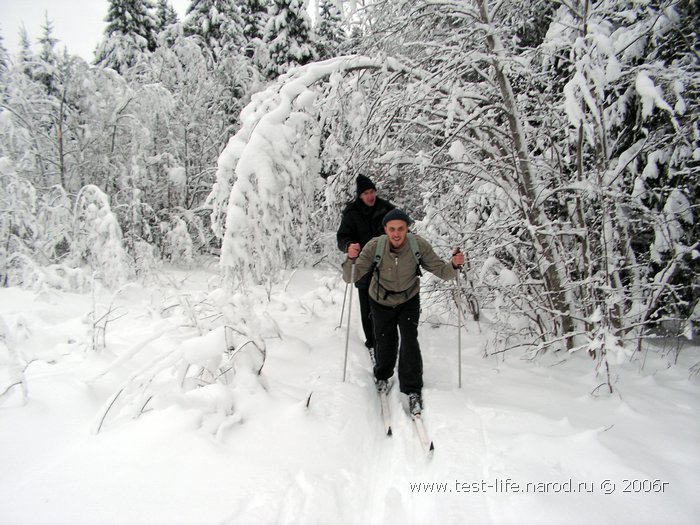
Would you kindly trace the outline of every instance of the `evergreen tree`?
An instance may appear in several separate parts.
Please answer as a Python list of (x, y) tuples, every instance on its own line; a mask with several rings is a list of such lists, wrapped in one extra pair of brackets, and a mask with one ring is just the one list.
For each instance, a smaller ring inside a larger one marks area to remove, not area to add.
[(32, 50), (29, 36), (24, 25), (22, 24), (19, 29), (19, 41), (18, 62), (20, 63), (25, 74), (30, 75), (34, 67), (34, 54)]
[(106, 20), (108, 24), (105, 30), (105, 38), (98, 47), (96, 54), (96, 64), (104, 67), (108, 67), (122, 73), (127, 69), (135, 65), (142, 54), (154, 51), (156, 47), (158, 21), (155, 14), (155, 9), (151, 0), (110, 0), (110, 6)]
[(3, 143), (4, 153), (15, 162), (17, 171), (39, 188), (46, 188), (57, 184), (69, 191), (76, 191), (80, 186), (79, 177), (81, 152), (79, 145), (86, 131), (84, 124), (85, 74), (88, 67), (84, 61), (67, 53), (52, 54), (47, 46), (41, 55), (31, 58), (31, 62), (19, 62), (10, 69), (4, 105), (12, 110), (13, 119), (9, 122), (11, 131)]
[(182, 28), (177, 13), (167, 0), (158, 0), (156, 8), (158, 46), (170, 47), (174, 45), (178, 37), (182, 36)]
[(350, 33), (348, 41), (346, 45), (343, 49), (343, 54), (358, 54), (361, 47), (363, 43), (364, 37), (362, 27), (354, 23), (351, 27)]
[(336, 4), (335, 0), (320, 0), (319, 9), (319, 21), (316, 28), (316, 41), (315, 46), (319, 60), (330, 58), (342, 54), (342, 50), (346, 47), (348, 40), (342, 25), (342, 16)]
[(34, 73), (37, 80), (43, 83), (48, 93), (52, 95), (56, 87), (53, 80), (58, 60), (56, 54), (55, 47), (58, 41), (53, 35), (53, 24), (48, 17), (48, 13), (45, 12), (44, 24), (42, 26), (42, 35), (37, 42), (40, 44), (40, 50), (38, 58), (39, 62)]
[[(55, 54), (51, 24), (48, 20), (36, 56), (32, 51), (27, 36), (20, 60), (12, 64), (0, 90), (4, 110), (0, 125), (0, 156), (10, 159), (17, 175), (37, 190), (37, 202), (59, 202), (49, 194), (64, 194), (69, 201), (84, 186), (93, 185), (107, 196), (122, 234), (120, 240), (133, 263), (139, 265), (152, 259), (153, 247), (159, 248), (161, 255), (174, 237), (168, 233), (171, 224), (181, 238), (188, 230), (194, 248), (200, 250), (209, 242), (207, 225), (209, 212), (202, 205), (213, 184), (213, 166), (241, 110), (260, 81), (259, 76), (244, 55), (225, 53), (215, 61), (213, 53), (198, 36), (184, 37), (178, 24), (171, 24), (159, 37), (163, 43), (167, 35), (172, 36), (172, 45), (157, 47), (153, 53), (144, 48), (112, 46), (120, 75), (109, 68), (91, 67), (79, 58)], [(56, 262), (57, 253), (67, 253), (74, 241), (70, 232), (64, 237), (51, 233), (39, 247), (27, 251), (27, 257), (41, 265)], [(147, 42), (143, 37), (114, 33), (116, 42)], [(47, 216), (33, 218), (41, 225)], [(134, 48), (133, 60), (124, 60)], [(10, 212), (6, 226), (14, 220)]]
[(48, 17), (48, 13), (45, 11), (44, 22), (41, 28), (42, 28), (42, 35), (38, 41), (40, 45), (40, 51), (39, 58), (48, 64), (55, 64), (56, 60), (55, 47), (59, 40), (53, 37), (53, 22)]
[(4, 45), (3, 41), (4, 39), (0, 33), (0, 83), (3, 82), (9, 67), (10, 60), (8, 52)]
[(244, 23), (239, 9), (234, 0), (193, 0), (183, 22), (183, 31), (185, 36), (197, 36), (212, 52), (217, 60), (225, 54), (242, 54), (245, 46)]
[(270, 12), (270, 17), (265, 28), (263, 40), (267, 45), (269, 56), (264, 66), (267, 77), (272, 79), (286, 72), (291, 68), (299, 65), (303, 65), (316, 59), (316, 53), (313, 47), (312, 27), (307, 10), (308, 4), (307, 0), (273, 0)]
[(87, 185), (81, 189), (76, 198), (72, 236), (71, 256), (77, 264), (87, 264), (107, 286), (116, 287), (122, 284), (133, 276), (130, 258), (124, 249), (122, 230), (110, 206), (109, 197), (95, 185)]
[(268, 6), (269, 2), (266, 0), (240, 0), (241, 13), (244, 23), (244, 35), (248, 41), (252, 41), (256, 39), (262, 39), (268, 16)]
[(156, 32), (160, 33), (170, 26), (179, 22), (177, 13), (168, 0), (158, 0), (156, 6)]
[(268, 19), (268, 0), (240, 0), (241, 15), (243, 20), (244, 30), (244, 35), (246, 42), (246, 48), (245, 55), (249, 58), (253, 58), (256, 54), (262, 42), (264, 32)]

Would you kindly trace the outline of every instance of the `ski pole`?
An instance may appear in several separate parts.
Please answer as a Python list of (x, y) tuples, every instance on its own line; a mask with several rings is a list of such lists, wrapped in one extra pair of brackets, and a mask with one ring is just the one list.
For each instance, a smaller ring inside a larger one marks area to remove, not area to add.
[(340, 320), (339, 325), (335, 328), (337, 329), (341, 328), (344, 315), (345, 305), (346, 305), (346, 301), (348, 290), (350, 283), (346, 283), (346, 285), (344, 295), (341, 312)]
[[(348, 302), (348, 314), (346, 335), (345, 350), (344, 356), (343, 377), (343, 382), (345, 382), (346, 378), (348, 351), (350, 329), (350, 325), (352, 304), (352, 291)], [(355, 261), (353, 261), (351, 268), (351, 283), (354, 283), (355, 279)]]
[(461, 330), (462, 320), (460, 300), (460, 275), (458, 270), (456, 281), (456, 296), (458, 320), (458, 335), (457, 339), (458, 343), (458, 387), (461, 388), (462, 386), (462, 363), (461, 340)]
[[(458, 387), (462, 388), (462, 367), (461, 334), (462, 318), (461, 303), (461, 298), (460, 275), (462, 266), (458, 266), (457, 271), (456, 280), (455, 301), (457, 308), (458, 321), (457, 325), (458, 329), (457, 339), (458, 345)], [(453, 255), (460, 253), (461, 249), (457, 248), (453, 251)]]

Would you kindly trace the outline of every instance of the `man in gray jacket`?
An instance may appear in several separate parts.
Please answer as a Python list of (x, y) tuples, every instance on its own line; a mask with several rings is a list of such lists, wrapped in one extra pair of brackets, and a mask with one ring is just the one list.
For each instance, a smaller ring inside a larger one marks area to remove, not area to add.
[[(347, 257), (342, 266), (344, 282), (351, 282), (352, 266), (355, 265), (355, 280), (373, 272), (369, 289), (370, 306), (374, 323), (376, 364), (373, 370), (379, 392), (388, 389), (388, 380), (393, 374), (397, 358), (399, 357), (398, 373), (400, 390), (409, 397), (409, 405), (412, 414), (420, 414), (422, 407), (422, 360), (418, 338), (418, 326), (420, 311), (420, 268), (424, 269), (444, 280), (455, 279), (458, 270), (464, 263), (464, 254), (457, 250), (448, 262), (439, 258), (428, 241), (408, 231), (412, 221), (406, 213), (396, 208), (385, 215), (383, 225), (386, 237), (378, 237), (371, 240), (361, 250), (359, 244), (348, 245)], [(382, 256), (379, 263), (375, 264), (378, 255)], [(378, 244), (381, 251), (377, 255)]]

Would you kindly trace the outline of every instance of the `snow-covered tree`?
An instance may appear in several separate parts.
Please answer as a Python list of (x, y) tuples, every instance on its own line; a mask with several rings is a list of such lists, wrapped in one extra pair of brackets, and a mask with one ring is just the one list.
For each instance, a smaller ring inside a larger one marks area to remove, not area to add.
[(269, 19), (264, 31), (263, 40), (267, 48), (268, 57), (263, 65), (268, 78), (272, 79), (286, 72), (293, 67), (306, 64), (316, 59), (316, 53), (313, 47), (313, 33), (310, 19), (307, 8), (308, 0), (273, 0), (269, 12)]
[[(207, 228), (209, 211), (201, 207), (213, 184), (216, 159), (250, 93), (259, 83), (259, 78), (249, 60), (240, 54), (228, 53), (216, 60), (208, 47), (199, 45), (197, 36), (183, 37), (179, 24), (171, 25), (160, 36), (162, 45), (153, 51), (141, 53), (134, 63), (124, 62), (119, 71), (105, 67), (89, 68), (84, 61), (66, 54), (47, 53), (54, 44), (47, 20), (42, 56), (32, 54), (27, 38), (26, 52), (15, 67), (11, 64), (0, 90), (0, 155), (12, 160), (13, 169), (37, 190), (36, 221), (40, 222), (49, 216), (41, 205), (44, 198), (65, 202), (56, 195), (74, 196), (82, 187), (95, 187), (108, 197), (111, 215), (117, 219), (123, 247), (129, 255), (129, 266), (151, 265), (153, 253), (165, 254), (168, 234), (160, 225), (185, 223), (193, 250), (205, 250), (212, 237)], [(61, 257), (58, 250), (42, 245), (40, 249), (28, 252), (27, 257), (42, 265), (51, 264)], [(53, 235), (64, 253), (72, 248), (73, 236)], [(151, 3), (140, 3), (150, 13)]]
[(53, 36), (54, 24), (48, 17), (48, 13), (45, 12), (43, 25), (41, 27), (42, 33), (38, 41), (40, 48), (39, 58), (48, 64), (54, 64), (56, 61), (56, 45), (59, 41)]
[(244, 23), (244, 34), (247, 40), (251, 41), (256, 39), (261, 40), (263, 36), (264, 29), (268, 19), (268, 12), (269, 0), (240, 0), (239, 2), (241, 13)]
[[(665, 45), (673, 35), (677, 42), (693, 40), (687, 32), (697, 15), (685, 6), (664, 6), (663, 10), (622, 1), (589, 3), (543, 9), (541, 17), (524, 23), (519, 14), (533, 7), (519, 1), (501, 2), (492, 13), (489, 1), (481, 0), (457, 5), (424, 1), (377, 3), (367, 9), (365, 49), (374, 56), (387, 56), (379, 65), (356, 64), (313, 85), (314, 103), (302, 105), (309, 124), (295, 131), (319, 141), (320, 165), (339, 168), (327, 172), (331, 207), (351, 183), (355, 166), (372, 166), (382, 188), (420, 219), (419, 225), (446, 246), (462, 245), (470, 255), (468, 273), (481, 302), (508, 308), (509, 315), (499, 317), (498, 352), (515, 345), (535, 349), (586, 349), (604, 365), (626, 356), (627, 349), (671, 309), (683, 319), (697, 294), (695, 215), (696, 172), (691, 159), (698, 136), (687, 116), (697, 97), (684, 88), (697, 80), (696, 58), (687, 46)], [(228, 269), (250, 271), (249, 255), (258, 244), (260, 207), (258, 171), (245, 159), (255, 151), (261, 159), (266, 135), (282, 145), (280, 126), (298, 122), (293, 104), (300, 80), (314, 68), (280, 79), (280, 83), (255, 99), (243, 114), (244, 125), (219, 160), (219, 176), (213, 193), (214, 225), (223, 237), (222, 264)], [(289, 173), (316, 173), (317, 165), (304, 156), (303, 168), (282, 168)], [(284, 223), (284, 205), (275, 201), (276, 223)], [(665, 58), (650, 64), (642, 56), (650, 51)], [(284, 235), (267, 231), (262, 236), (277, 242)], [(279, 242), (265, 252), (286, 254)], [(261, 262), (268, 275), (275, 272), (273, 262)], [(662, 189), (652, 185), (668, 172)], [(653, 163), (639, 164), (648, 154)]]
[(157, 22), (156, 27), (157, 34), (161, 32), (170, 26), (179, 22), (177, 13), (168, 0), (157, 0), (156, 7), (156, 18)]
[[(596, 189), (574, 193), (577, 211), (572, 217), (572, 224), (591, 233), (581, 241), (581, 260), (572, 271), (591, 276), (580, 301), (596, 314), (596, 330), (608, 330), (620, 339), (641, 340), (641, 335), (662, 320), (686, 320), (694, 305), (700, 284), (698, 275), (696, 210), (697, 170), (691, 159), (699, 144), (692, 115), (698, 103), (697, 94), (686, 88), (698, 80), (697, 56), (685, 44), (694, 37), (687, 31), (700, 21), (700, 12), (685, 3), (643, 7), (613, 0), (586, 6), (584, 13), (561, 8), (547, 42), (554, 54), (561, 44), (571, 49), (568, 64), (572, 73), (563, 88), (564, 106), (570, 124), (568, 141), (559, 151), (573, 161), (575, 181)], [(545, 65), (559, 69), (563, 64), (550, 60)]]
[(276, 282), (282, 270), (294, 267), (317, 253), (322, 235), (330, 222), (322, 204), (320, 150), (322, 122), (337, 108), (318, 99), (328, 92), (324, 81), (330, 79), (331, 86), (342, 83), (343, 74), (349, 75), (348, 84), (356, 83), (357, 70), (380, 70), (387, 66), (392, 72), (405, 71), (400, 64), (388, 64), (364, 57), (341, 57), (301, 67), (283, 76), (264, 91), (255, 95), (241, 115), (242, 126), (219, 157), (216, 183), (210, 196), (213, 230), (222, 240), (221, 263), (230, 286), (245, 286), (248, 281), (259, 283)]
[(2, 286), (7, 286), (11, 284), (19, 284), (10, 278), (11, 266), (19, 255), (33, 255), (33, 246), (38, 233), (38, 229), (36, 209), (37, 200), (36, 191), (31, 183), (18, 177), (10, 160), (5, 157), (0, 157), (0, 210), (0, 263), (0, 269)]
[(243, 53), (246, 42), (244, 34), (244, 22), (238, 4), (233, 0), (193, 0), (188, 9), (183, 24), (184, 36), (198, 36), (201, 40), (211, 51), (216, 59), (223, 57), (231, 53), (238, 55)]
[(246, 46), (245, 55), (249, 58), (254, 58), (258, 54), (263, 38), (265, 27), (269, 18), (268, 11), (268, 6), (269, 0), (239, 0), (244, 29), (243, 33), (246, 41)]
[[(227, 56), (217, 61), (208, 47), (199, 47), (197, 37), (183, 37), (167, 48), (159, 48), (148, 65), (149, 76), (143, 79), (161, 83), (172, 96), (171, 109), (164, 131), (168, 134), (161, 133), (153, 136), (153, 142), (159, 141), (159, 146), (153, 148), (153, 156), (158, 155), (164, 174), (175, 168), (183, 168), (185, 183), (175, 188), (170, 186), (171, 204), (188, 209), (199, 206), (210, 190), (213, 181), (215, 161), (230, 133), (241, 109), (249, 99), (250, 93), (258, 84), (258, 78), (249, 61), (240, 55)], [(169, 186), (160, 184), (163, 189)]]
[(158, 22), (153, 3), (149, 0), (110, 0), (109, 10), (106, 19), (107, 25), (104, 38), (97, 49), (95, 63), (100, 66), (112, 68), (116, 71), (121, 72), (136, 64), (143, 54), (154, 51), (156, 47)]
[(61, 283), (60, 274), (66, 275), (71, 273), (70, 269), (61, 264), (69, 250), (70, 243), (71, 215), (70, 200), (58, 185), (41, 193), (28, 181), (17, 174), (11, 161), (3, 156), (0, 160), (0, 236), (0, 281), (3, 286), (25, 286), (30, 287), (43, 284), (47, 280), (64, 288), (73, 290), (80, 289), (84, 283), (77, 274)]
[(19, 50), (17, 54), (17, 62), (21, 64), (25, 74), (30, 76), (34, 65), (34, 54), (31, 48), (31, 41), (24, 25), (21, 25), (18, 32), (19, 40)]
[(27, 63), (21, 61), (7, 72), (7, 82), (2, 100), (2, 106), (6, 117), (2, 126), (3, 141), (0, 145), (1, 154), (11, 158), (18, 173), (25, 177), (37, 187), (47, 187), (52, 185), (65, 183), (65, 153), (62, 149), (63, 139), (59, 132), (66, 120), (67, 107), (60, 102), (61, 85), (68, 82), (57, 63), (47, 64), (38, 57), (34, 57)]
[(122, 232), (117, 219), (111, 209), (107, 195), (94, 185), (89, 185), (81, 189), (76, 199), (73, 221), (71, 256), (79, 263), (86, 264), (107, 286), (114, 287), (122, 284), (133, 275), (132, 265), (123, 245)]
[(0, 83), (3, 82), (4, 77), (8, 69), (10, 60), (9, 54), (7, 50), (4, 45), (4, 39), (0, 33)]
[(192, 240), (188, 232), (186, 222), (180, 218), (174, 218), (173, 225), (169, 225), (165, 238), (165, 254), (171, 261), (189, 264), (192, 262), (194, 253)]
[[(518, 20), (519, 2), (500, 2), (494, 14), (485, 0), (447, 10), (429, 2), (406, 5), (416, 17), (375, 15), (375, 34), (397, 32), (384, 48), (431, 69), (433, 84), (417, 92), (407, 89), (428, 111), (419, 111), (415, 104), (392, 103), (396, 117), (384, 136), (390, 139), (398, 128), (405, 140), (391, 143), (402, 154), (402, 171), (411, 170), (402, 142), (423, 153), (413, 180), (425, 180), (421, 171), (443, 166), (449, 170), (439, 179), (434, 177), (424, 200), (430, 226), (437, 228), (442, 221), (452, 221), (441, 230), (471, 232), (463, 242), (476, 245), (469, 252), (484, 269), (493, 256), (517, 280), (491, 281), (490, 288), (507, 296), (528, 322), (505, 330), (522, 341), (528, 332), (535, 347), (586, 348), (598, 357), (600, 336), (578, 337), (582, 334), (609, 334), (623, 341), (633, 327), (651, 327), (644, 317), (654, 310), (654, 301), (664, 294), (651, 293), (645, 305), (634, 303), (646, 287), (681, 297), (692, 290), (668, 286), (681, 258), (692, 260), (693, 242), (683, 241), (665, 266), (651, 280), (637, 251), (634, 230), (645, 231), (654, 223), (669, 224), (670, 217), (657, 212), (648, 214), (632, 201), (633, 189), (641, 196), (642, 186), (632, 177), (647, 148), (674, 145), (675, 153), (654, 157), (655, 166), (646, 173), (656, 173), (659, 158), (675, 158), (683, 166), (694, 147), (684, 138), (694, 134), (681, 131), (689, 102), (682, 87), (696, 74), (683, 65), (694, 63), (681, 47), (661, 46), (667, 56), (677, 61), (678, 67), (647, 63), (641, 68), (659, 72), (668, 88), (661, 91), (638, 66), (674, 33), (681, 41), (683, 28), (693, 26), (693, 11), (667, 6), (661, 11), (624, 2), (581, 2), (579, 11), (562, 6), (554, 15), (551, 10), (543, 11), (546, 31), (539, 26), (529, 27), (530, 40), (523, 39), (521, 26), (508, 21)], [(672, 207), (664, 199), (659, 208), (673, 209), (675, 231), (691, 231), (690, 200), (671, 190)], [(450, 86), (450, 96), (438, 95), (434, 86)], [(439, 57), (427, 57), (437, 42), (441, 44)], [(482, 98), (461, 98), (459, 93), (466, 90)], [(444, 138), (430, 132), (445, 124)], [(402, 3), (393, 3), (392, 13), (400, 12)], [(391, 113), (377, 110), (378, 121)], [(458, 30), (471, 24), (475, 31)], [(661, 96), (670, 92), (672, 103)]]
[(335, 0), (321, 0), (319, 4), (318, 15), (318, 21), (315, 28), (315, 45), (317, 53), (317, 58), (321, 60), (341, 55), (343, 50), (347, 47), (348, 41), (343, 26), (342, 16)]

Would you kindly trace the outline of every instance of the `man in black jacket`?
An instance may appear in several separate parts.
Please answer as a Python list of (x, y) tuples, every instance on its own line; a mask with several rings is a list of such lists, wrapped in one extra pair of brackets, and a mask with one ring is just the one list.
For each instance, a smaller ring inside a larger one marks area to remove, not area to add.
[[(377, 196), (377, 188), (371, 179), (361, 173), (356, 179), (356, 198), (345, 207), (337, 234), (337, 246), (345, 254), (351, 245), (356, 245), (360, 251), (369, 240), (384, 233), (382, 222), (384, 215), (395, 207), (392, 203)], [(375, 345), (375, 340), (372, 320), (370, 312), (369, 297), (368, 293), (371, 276), (371, 272), (358, 280), (355, 285), (358, 290), (362, 324), (365, 337), (365, 346), (369, 349), (373, 349)]]

